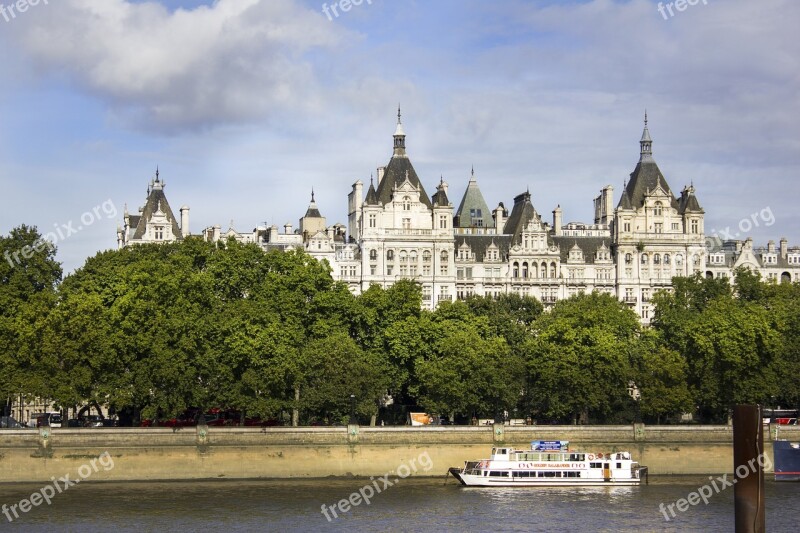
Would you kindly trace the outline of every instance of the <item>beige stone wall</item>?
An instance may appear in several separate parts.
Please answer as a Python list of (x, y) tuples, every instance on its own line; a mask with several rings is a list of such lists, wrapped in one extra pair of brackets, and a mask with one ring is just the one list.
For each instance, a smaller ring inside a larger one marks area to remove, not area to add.
[[(650, 474), (715, 474), (733, 471), (732, 428), (725, 426), (534, 426), (504, 427), (351, 428), (223, 428), (187, 428), (176, 431), (156, 428), (84, 429), (51, 429), (46, 436), (37, 430), (0, 430), (0, 482), (43, 482), (69, 474), (73, 480), (79, 477), (79, 468), (86, 474), (93, 458), (96, 466), (86, 478), (91, 481), (112, 480), (247, 479), (256, 478), (308, 478), (334, 476), (381, 476), (388, 473), (408, 472), (412, 475), (444, 476), (450, 466), (461, 466), (465, 460), (486, 458), (494, 442), (527, 449), (531, 440), (570, 440), (570, 448), (590, 452), (631, 451), (635, 459), (650, 468)], [(781, 429), (780, 438), (800, 441), (800, 427)], [(94, 459), (105, 452), (110, 454), (114, 467), (108, 468)], [(765, 430), (765, 450), (771, 461), (773, 453)]]

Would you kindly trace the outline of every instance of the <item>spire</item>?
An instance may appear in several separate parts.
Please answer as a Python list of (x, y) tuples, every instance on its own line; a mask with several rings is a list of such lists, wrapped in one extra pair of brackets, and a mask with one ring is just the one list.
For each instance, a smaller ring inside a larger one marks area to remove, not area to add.
[(401, 110), (400, 105), (398, 105), (397, 124), (396, 130), (394, 134), (394, 156), (406, 157), (405, 135), (401, 120)]
[(155, 175), (155, 181), (158, 182), (159, 180), (159, 168), (157, 165), (157, 169)]
[(475, 182), (475, 175), (474, 166), (473, 164), (471, 171), (471, 175), (470, 182)]
[(312, 187), (311, 196), (311, 202), (314, 203), (315, 201), (315, 195), (314, 190)]
[(642, 137), (640, 141), (640, 145), (641, 149), (640, 154), (640, 161), (652, 161), (652, 140), (649, 132), (648, 125), (648, 120), (647, 111), (645, 111), (644, 126)]

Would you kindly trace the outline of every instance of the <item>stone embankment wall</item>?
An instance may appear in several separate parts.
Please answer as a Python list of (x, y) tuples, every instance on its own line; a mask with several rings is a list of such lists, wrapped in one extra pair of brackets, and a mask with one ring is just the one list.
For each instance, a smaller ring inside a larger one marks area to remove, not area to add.
[[(395, 472), (402, 465), (409, 467), (412, 475), (443, 476), (449, 467), (463, 465), (463, 461), (487, 458), (491, 447), (499, 444), (528, 449), (532, 440), (569, 440), (571, 449), (589, 452), (631, 451), (635, 460), (649, 467), (650, 475), (675, 474), (717, 474), (732, 472), (732, 428), (727, 426), (544, 426), (422, 427), (253, 428), (141, 428), (0, 430), (0, 482), (46, 482), (69, 473), (74, 480), (80, 468), (107, 451), (113, 461), (107, 460), (86, 479), (96, 481), (287, 478), (319, 478), (331, 476), (379, 476)], [(800, 442), (800, 427), (781, 426), (779, 437)], [(765, 452), (771, 462), (775, 426), (765, 426)]]

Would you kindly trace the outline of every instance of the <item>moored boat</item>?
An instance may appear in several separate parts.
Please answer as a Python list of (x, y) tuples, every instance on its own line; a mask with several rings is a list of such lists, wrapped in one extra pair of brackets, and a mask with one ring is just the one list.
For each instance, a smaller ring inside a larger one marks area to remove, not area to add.
[(452, 467), (448, 472), (466, 486), (606, 486), (631, 486), (640, 484), (642, 474), (646, 474), (648, 468), (633, 461), (629, 452), (581, 452), (568, 449), (569, 441), (532, 441), (530, 450), (519, 450), (509, 447), (493, 447), (490, 458), (477, 461), (466, 461), (464, 467)]
[(774, 469), (775, 481), (800, 481), (800, 443), (795, 443), (784, 440), (773, 440)]

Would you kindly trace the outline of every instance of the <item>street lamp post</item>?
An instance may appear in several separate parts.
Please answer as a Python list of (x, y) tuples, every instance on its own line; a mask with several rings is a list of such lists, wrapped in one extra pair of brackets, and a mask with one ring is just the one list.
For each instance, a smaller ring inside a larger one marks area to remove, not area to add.
[(354, 394), (350, 394), (350, 416), (349, 425), (357, 425), (358, 421), (356, 415), (356, 398)]

